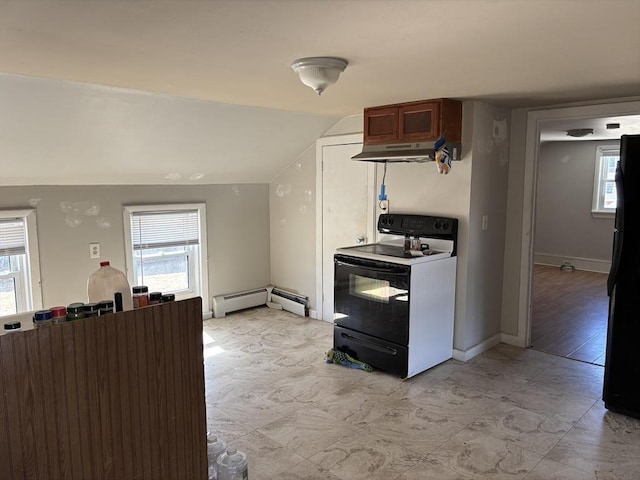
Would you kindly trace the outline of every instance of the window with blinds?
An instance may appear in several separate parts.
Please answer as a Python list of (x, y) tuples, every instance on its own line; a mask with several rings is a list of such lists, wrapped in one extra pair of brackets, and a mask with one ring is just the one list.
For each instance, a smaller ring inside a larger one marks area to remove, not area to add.
[(140, 250), (196, 245), (200, 243), (198, 210), (178, 212), (171, 211), (165, 212), (139, 212), (131, 214), (131, 235), (134, 250)]
[(40, 308), (42, 303), (40, 290), (39, 261), (37, 250), (37, 237), (35, 215), (35, 210), (21, 210), (17, 211), (0, 211), (0, 316), (11, 315)]
[(127, 246), (127, 273), (132, 286), (147, 286), (150, 292), (173, 293), (179, 298), (189, 298), (195, 296), (202, 296), (204, 301), (207, 295), (206, 266), (203, 262), (206, 257), (206, 243), (204, 239), (206, 234), (205, 211), (204, 203), (183, 205), (127, 206), (124, 211)]
[(22, 255), (26, 253), (26, 243), (25, 224), (24, 219), (20, 218), (16, 219), (0, 219), (0, 256), (6, 257), (13, 255)]
[(614, 215), (617, 204), (617, 193), (615, 181), (615, 175), (616, 169), (619, 159), (619, 146), (599, 146), (596, 150), (596, 157), (594, 177), (594, 183), (592, 205), (592, 215), (597, 216)]

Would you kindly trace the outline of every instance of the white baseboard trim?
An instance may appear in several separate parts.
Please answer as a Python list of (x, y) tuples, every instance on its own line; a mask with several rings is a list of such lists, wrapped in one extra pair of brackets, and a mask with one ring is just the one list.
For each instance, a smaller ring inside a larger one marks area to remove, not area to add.
[(507, 344), (523, 348), (526, 348), (525, 342), (523, 337), (517, 335), (513, 335), (504, 333), (501, 333), (501, 342)]
[(469, 349), (462, 351), (464, 350), (453, 349), (453, 358), (459, 361), (466, 362), (476, 356), (500, 343), (502, 334), (498, 333)]
[(207, 311), (203, 312), (203, 320), (207, 320), (212, 318), (212, 316), (213, 316), (211, 311)]
[(309, 315), (308, 316), (313, 319), (318, 319), (318, 315), (316, 310), (311, 310), (310, 308), (309, 313)]
[(601, 273), (609, 273), (611, 266), (611, 261), (576, 257), (552, 255), (553, 254), (535, 253), (534, 263), (538, 264), (552, 266), (560, 266), (567, 262), (574, 266), (578, 270), (589, 271)]

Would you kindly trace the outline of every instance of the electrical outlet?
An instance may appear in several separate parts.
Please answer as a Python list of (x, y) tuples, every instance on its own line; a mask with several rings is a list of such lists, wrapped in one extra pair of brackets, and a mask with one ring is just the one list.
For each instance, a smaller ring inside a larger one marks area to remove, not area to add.
[(379, 203), (379, 207), (382, 213), (386, 213), (388, 211), (389, 207), (389, 201), (387, 200), (380, 200)]
[(90, 248), (90, 257), (91, 259), (95, 259), (100, 258), (100, 244), (98, 243), (91, 243), (89, 244)]

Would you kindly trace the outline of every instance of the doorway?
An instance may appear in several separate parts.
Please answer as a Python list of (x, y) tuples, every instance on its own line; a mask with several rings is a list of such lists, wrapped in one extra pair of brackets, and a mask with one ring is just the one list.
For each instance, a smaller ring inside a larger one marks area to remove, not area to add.
[(623, 116), (636, 115), (640, 109), (640, 102), (636, 101), (593, 105), (578, 107), (571, 107), (540, 111), (531, 111), (526, 116), (526, 144), (524, 168), (524, 179), (521, 238), (520, 245), (520, 272), (518, 286), (518, 303), (517, 307), (518, 317), (517, 334), (512, 336), (511, 343), (527, 347), (532, 346), (532, 316), (534, 272), (534, 247), (536, 202), (537, 198), (536, 192), (541, 133), (544, 122), (561, 120), (568, 121), (575, 121), (613, 116)]
[[(536, 350), (590, 363), (604, 365), (608, 312), (608, 301), (606, 283), (611, 261), (615, 211), (597, 212), (594, 206), (594, 188), (597, 200), (600, 182), (593, 182), (600, 172), (601, 151), (619, 151), (619, 136), (633, 126), (633, 116), (592, 118), (570, 121), (547, 121), (541, 123), (541, 142), (538, 148), (534, 240), (534, 263), (533, 267), (531, 347)], [(605, 127), (615, 123), (622, 128), (615, 129)]]
[(319, 227), (316, 253), (317, 271), (321, 277), (317, 283), (317, 292), (318, 318), (333, 323), (333, 299), (334, 267), (333, 256), (336, 249), (340, 247), (354, 245), (358, 242), (369, 242), (374, 240), (374, 222), (375, 212), (374, 199), (375, 165), (370, 162), (351, 161), (351, 157), (362, 151), (362, 134), (323, 138), (317, 141), (317, 190), (320, 194), (317, 207), (317, 223)]

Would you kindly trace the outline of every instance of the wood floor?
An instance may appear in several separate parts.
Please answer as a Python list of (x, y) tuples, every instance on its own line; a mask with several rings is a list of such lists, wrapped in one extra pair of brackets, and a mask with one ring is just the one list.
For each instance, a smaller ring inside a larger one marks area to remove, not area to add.
[(556, 267), (535, 265), (534, 270), (532, 318), (532, 349), (595, 364), (604, 365), (606, 342), (608, 307), (608, 298), (606, 288), (607, 274), (582, 271), (565, 272)]

